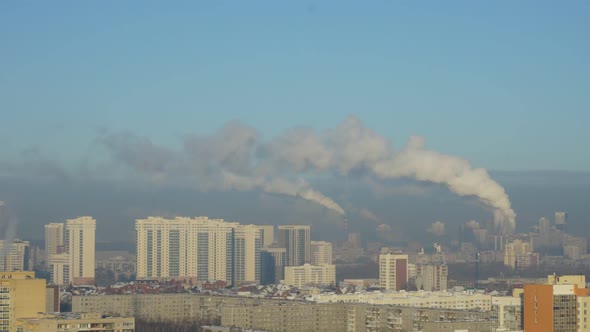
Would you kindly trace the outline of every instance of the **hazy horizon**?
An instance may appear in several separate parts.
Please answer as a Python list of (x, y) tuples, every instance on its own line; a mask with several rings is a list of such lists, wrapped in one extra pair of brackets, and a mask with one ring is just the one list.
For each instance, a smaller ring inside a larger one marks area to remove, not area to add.
[(551, 217), (556, 210), (569, 212), (572, 233), (590, 235), (585, 225), (590, 219), (583, 200), (590, 195), (590, 158), (586, 151), (590, 141), (588, 88), (590, 48), (588, 41), (590, 2), (574, 1), (565, 6), (546, 1), (429, 3), (399, 2), (352, 3), (339, 1), (280, 3), (265, 1), (238, 3), (206, 2), (155, 3), (107, 1), (98, 3), (0, 2), (0, 38), (4, 41), (0, 59), (3, 69), (0, 78), (0, 197), (20, 220), (18, 234), (24, 238), (41, 239), (42, 224), (88, 214), (97, 218), (99, 239), (133, 240), (133, 219), (150, 215), (205, 215), (250, 223), (312, 223), (317, 238), (337, 238), (345, 214), (353, 228), (370, 235), (378, 223), (390, 224), (398, 237), (434, 241), (445, 223), (447, 235), (467, 220), (492, 221), (498, 229), (524, 231), (542, 216)]

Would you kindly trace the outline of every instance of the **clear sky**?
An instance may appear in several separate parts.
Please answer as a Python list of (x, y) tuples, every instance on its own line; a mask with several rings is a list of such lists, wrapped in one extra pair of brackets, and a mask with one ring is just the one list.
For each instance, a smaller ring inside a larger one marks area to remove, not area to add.
[(75, 163), (91, 150), (99, 129), (130, 131), (168, 145), (177, 144), (185, 133), (210, 133), (230, 120), (238, 119), (259, 129), (267, 138), (298, 124), (320, 129), (334, 127), (351, 113), (361, 118), (365, 124), (400, 145), (412, 134), (423, 135), (431, 148), (465, 157), (477, 166), (500, 170), (556, 169), (590, 171), (590, 1), (219, 1), (154, 2), (118, 1), (0, 1), (0, 162), (22, 157), (24, 151), (34, 150), (63, 163)]

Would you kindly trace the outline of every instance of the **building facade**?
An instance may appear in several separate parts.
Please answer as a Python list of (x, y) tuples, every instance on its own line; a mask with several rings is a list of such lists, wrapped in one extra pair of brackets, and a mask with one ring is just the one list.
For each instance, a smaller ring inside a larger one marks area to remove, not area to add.
[(2, 272), (0, 275), (0, 332), (12, 332), (16, 331), (16, 327), (17, 319), (25, 317), (32, 317), (36, 315), (40, 312), (45, 312), (46, 308), (46, 283), (44, 279), (35, 279), (35, 272)]
[(261, 262), (260, 252), (262, 245), (262, 233), (259, 226), (251, 225), (240, 225), (235, 228), (234, 251), (234, 283), (238, 284), (243, 283), (255, 283), (260, 284)]
[(448, 266), (444, 264), (436, 265), (425, 265), (418, 264), (416, 267), (416, 286), (419, 291), (421, 289), (427, 291), (443, 291), (447, 290), (448, 270)]
[(310, 225), (280, 225), (278, 228), (278, 242), (280, 247), (286, 248), (286, 253), (287, 257), (286, 262), (286, 266), (300, 266), (307, 263), (311, 263), (311, 229)]
[(567, 222), (568, 216), (566, 212), (556, 212), (555, 215), (555, 227), (559, 230), (565, 232), (567, 232)]
[(261, 250), (261, 285), (273, 284), (277, 284), (284, 279), (284, 270), (286, 259), (286, 249), (278, 247), (269, 247)]
[(386, 253), (384, 254), (380, 254), (379, 259), (379, 276), (380, 288), (384, 290), (393, 290), (398, 291), (406, 288), (409, 279), (408, 272), (408, 255), (400, 254)]
[(65, 223), (51, 223), (44, 226), (45, 232), (45, 248), (46, 260), (49, 260), (50, 256), (56, 254), (60, 254), (65, 252)]
[(520, 269), (527, 268), (538, 265), (539, 259), (539, 254), (532, 251), (530, 243), (528, 242), (517, 239), (505, 245), (504, 258), (504, 265), (509, 267), (513, 269)]
[(275, 241), (274, 236), (274, 225), (258, 225), (259, 229), (260, 228), (262, 240), (262, 246), (263, 248), (271, 246)]
[(178, 217), (174, 219), (167, 219), (159, 217), (150, 217), (146, 219), (140, 219), (136, 221), (137, 242), (137, 279), (190, 279), (199, 282), (210, 280), (223, 280), (230, 284), (249, 282), (260, 282), (260, 252), (262, 245), (262, 236), (260, 228), (254, 225), (241, 225), (236, 222), (227, 222), (221, 219), (210, 219), (206, 217)]
[(574, 284), (550, 285), (536, 284), (527, 284), (524, 288), (524, 330), (528, 332), (561, 331), (559, 332), (576, 332), (578, 328), (578, 297), (588, 297), (588, 289), (584, 288), (579, 288)]
[(12, 241), (0, 240), (0, 252), (4, 252), (7, 254), (3, 257), (0, 257), (0, 271), (6, 272), (17, 271), (28, 271), (32, 270), (32, 267), (30, 253), (30, 246), (28, 241), (17, 240)]
[(69, 281), (77, 285), (90, 285), (94, 284), (95, 270), (95, 242), (96, 220), (88, 216), (71, 219), (67, 219), (65, 227), (65, 235), (66, 251), (69, 257)]
[(324, 241), (311, 241), (311, 264), (314, 265), (332, 264), (333, 257), (332, 252), (332, 243)]
[(299, 288), (307, 286), (335, 285), (336, 279), (335, 265), (327, 265), (327, 264), (316, 266), (308, 264), (304, 264), (303, 266), (289, 266), (285, 267), (285, 277), (284, 282), (285, 284), (294, 286)]
[(59, 254), (54, 254), (49, 257), (47, 264), (48, 270), (50, 274), (50, 282), (55, 285), (68, 285), (70, 282), (70, 259), (68, 253), (63, 253)]
[(135, 332), (135, 319), (132, 317), (110, 317), (97, 313), (62, 313), (60, 314), (53, 314), (37, 315), (33, 317), (19, 319), (17, 325), (17, 332), (61, 332), (65, 331), (72, 332), (84, 332), (88, 331), (105, 332)]

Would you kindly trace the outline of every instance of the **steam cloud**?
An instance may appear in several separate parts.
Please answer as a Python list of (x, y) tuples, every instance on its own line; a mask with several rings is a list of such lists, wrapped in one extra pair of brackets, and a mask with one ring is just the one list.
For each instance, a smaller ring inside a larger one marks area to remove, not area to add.
[(293, 196), (317, 203), (341, 215), (345, 212), (338, 203), (315, 189), (302, 178), (306, 175), (321, 175), (337, 173), (342, 175), (361, 174), (380, 180), (402, 178), (408, 178), (445, 185), (456, 195), (477, 197), (483, 204), (493, 210), (496, 226), (508, 231), (513, 231), (515, 227), (515, 214), (505, 190), (491, 178), (485, 169), (472, 167), (467, 160), (427, 149), (423, 138), (413, 136), (401, 151), (394, 151), (389, 141), (363, 125), (357, 117), (349, 116), (336, 128), (319, 133), (309, 128), (297, 128), (289, 130), (270, 141), (262, 141), (258, 132), (253, 128), (237, 122), (230, 122), (211, 136), (186, 136), (183, 140), (183, 149), (178, 151), (155, 145), (148, 139), (126, 134), (109, 134), (100, 139), (112, 153), (114, 157), (136, 170), (149, 174), (156, 180), (169, 179), (179, 176), (193, 178), (202, 189), (245, 190), (260, 190), (270, 193)]
[(445, 235), (446, 231), (445, 223), (444, 223), (440, 221), (436, 221), (432, 223), (432, 224), (428, 230), (427, 229), (428, 232), (433, 234), (436, 236), (441, 236)]

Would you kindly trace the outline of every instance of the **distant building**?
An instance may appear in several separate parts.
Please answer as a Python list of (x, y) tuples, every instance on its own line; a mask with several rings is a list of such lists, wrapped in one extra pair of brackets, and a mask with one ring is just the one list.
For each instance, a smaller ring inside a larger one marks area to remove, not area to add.
[[(28, 241), (17, 240), (12, 241), (0, 240), (0, 252), (5, 251), (7, 256), (0, 257), (0, 271), (4, 272), (17, 271), (28, 271), (32, 270), (32, 265), (30, 255), (30, 246)], [(6, 245), (9, 248), (5, 248)]]
[(531, 247), (529, 242), (523, 241), (518, 239), (506, 244), (504, 254), (504, 265), (512, 268), (513, 269), (517, 269), (526, 268), (538, 265), (539, 261), (539, 257), (538, 253), (532, 252)]
[(332, 264), (332, 243), (324, 241), (311, 241), (311, 265), (317, 265)]
[(300, 266), (306, 263), (311, 263), (311, 229), (310, 225), (278, 225), (278, 243), (280, 247), (286, 248), (286, 253), (287, 257), (286, 262), (286, 266)]
[(545, 235), (548, 234), (551, 229), (551, 221), (548, 219), (544, 217), (541, 217), (539, 221), (539, 231), (541, 235)]
[(284, 270), (286, 259), (286, 249), (277, 247), (269, 247), (261, 249), (261, 279), (260, 283), (263, 285), (272, 284), (276, 284), (284, 279)]
[(46, 260), (50, 260), (49, 259), (51, 255), (60, 254), (65, 252), (65, 223), (51, 223), (44, 226), (45, 232), (45, 248)]
[(547, 284), (552, 285), (565, 285), (572, 284), (576, 286), (581, 289), (586, 287), (586, 280), (585, 275), (548, 275), (547, 280)]
[(291, 285), (299, 288), (307, 286), (335, 285), (336, 281), (335, 265), (322, 265), (316, 266), (308, 264), (304, 264), (303, 266), (289, 266), (285, 267), (285, 276), (284, 283), (287, 285)]
[(409, 279), (408, 274), (408, 255), (387, 253), (379, 255), (379, 272), (380, 288), (384, 290), (400, 290), (405, 289)]
[(31, 317), (18, 319), (18, 331), (28, 332), (29, 331), (60, 332), (64, 331), (73, 332), (93, 331), (124, 332), (135, 332), (135, 319), (131, 317), (111, 317), (105, 316), (99, 313), (63, 313), (59, 314), (55, 313), (54, 314), (36, 315)]
[(447, 290), (448, 272), (448, 267), (444, 264), (438, 265), (416, 265), (416, 285), (419, 291), (421, 289), (427, 291), (443, 291)]
[(258, 225), (256, 226), (260, 228), (262, 241), (262, 248), (267, 247), (271, 245), (275, 242), (274, 235), (274, 225)]
[(361, 238), (361, 234), (357, 232), (352, 232), (348, 234), (348, 243), (351, 247), (356, 248), (360, 248), (362, 247)]
[(67, 243), (66, 251), (69, 257), (69, 281), (76, 285), (93, 285), (95, 274), (95, 242), (96, 220), (89, 216), (85, 216), (67, 220), (65, 227), (65, 243)]
[(555, 215), (555, 225), (558, 230), (565, 232), (567, 232), (567, 222), (568, 216), (566, 212), (556, 212)]
[(564, 251), (564, 256), (569, 259), (575, 260), (579, 260), (581, 257), (583, 253), (581, 251), (579, 246), (573, 245), (564, 245), (563, 249)]

